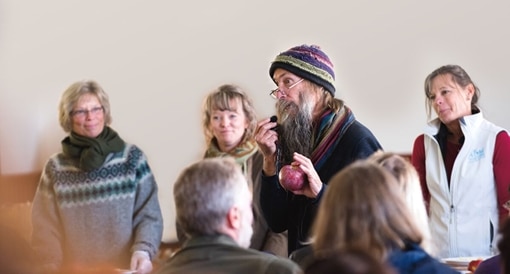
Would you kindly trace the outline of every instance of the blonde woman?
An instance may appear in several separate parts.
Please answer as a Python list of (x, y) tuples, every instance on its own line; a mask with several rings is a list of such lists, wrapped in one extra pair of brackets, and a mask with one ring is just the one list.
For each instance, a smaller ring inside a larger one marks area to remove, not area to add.
[[(253, 227), (254, 233), (251, 239), (250, 248), (273, 254), (278, 256), (287, 257), (287, 233), (275, 233), (270, 230), (261, 212), (259, 200), (260, 190), (260, 175), (263, 159), (253, 138), (257, 123), (256, 113), (252, 101), (242, 88), (236, 85), (226, 84), (218, 87), (206, 96), (203, 107), (203, 129), (207, 147), (203, 158), (232, 157), (239, 164), (248, 181), (249, 186), (253, 193), (253, 211), (254, 216)], [(190, 236), (184, 234), (181, 228), (177, 223), (178, 238), (181, 243)]]
[(369, 160), (362, 161), (360, 160), (350, 165), (335, 175), (330, 181), (329, 186), (322, 200), (312, 232), (314, 239), (312, 246), (317, 257), (324, 252), (354, 248), (363, 249), (382, 262), (386, 262), (393, 267), (400, 273), (418, 274), (451, 273), (459, 273), (435, 259), (420, 247), (423, 237), (422, 231), (408, 207), (398, 183), (394, 176), (381, 166)]
[(111, 126), (112, 112), (108, 95), (96, 81), (84, 80), (72, 84), (63, 92), (59, 105), (59, 119), (61, 127), (68, 135), (61, 141), (62, 151), (50, 156), (45, 166), (33, 201), (32, 214), (33, 233), (32, 238), (32, 247), (40, 258), (41, 267), (44, 272), (73, 273), (91, 271), (98, 268), (105, 268), (105, 272), (118, 268), (135, 270), (137, 274), (149, 274), (153, 269), (152, 261), (158, 252), (163, 230), (163, 220), (158, 198), (158, 186), (144, 152), (137, 145), (126, 143)]
[(403, 193), (406, 203), (410, 210), (412, 215), (421, 231), (423, 239), (420, 245), (422, 247), (430, 254), (434, 254), (434, 250), (431, 239), (427, 213), (420, 184), (419, 176), (413, 165), (405, 158), (395, 153), (379, 151), (372, 155), (369, 159), (374, 161), (389, 171), (396, 178)]

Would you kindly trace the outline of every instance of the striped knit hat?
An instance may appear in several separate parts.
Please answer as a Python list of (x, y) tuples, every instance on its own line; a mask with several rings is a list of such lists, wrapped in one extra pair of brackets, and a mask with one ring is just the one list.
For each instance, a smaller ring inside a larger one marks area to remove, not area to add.
[(297, 46), (279, 54), (271, 64), (269, 72), (271, 78), (273, 78), (274, 71), (278, 68), (283, 69), (323, 87), (334, 96), (336, 91), (334, 85), (335, 77), (333, 69), (333, 65), (328, 56), (316, 45), (300, 45), (302, 46)]

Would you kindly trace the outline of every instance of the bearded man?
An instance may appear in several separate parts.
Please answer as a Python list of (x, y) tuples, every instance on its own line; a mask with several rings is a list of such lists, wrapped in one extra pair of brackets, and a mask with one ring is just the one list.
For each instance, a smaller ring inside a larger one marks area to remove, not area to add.
[[(343, 168), (356, 160), (366, 158), (376, 151), (383, 149), (371, 131), (355, 119), (354, 115), (342, 100), (335, 98), (335, 77), (332, 63), (327, 55), (316, 45), (299, 45), (279, 54), (271, 64), (269, 73), (277, 88), (271, 91), (270, 95), (276, 99), (277, 122), (268, 118), (259, 122), (255, 138), (264, 158), (262, 174), (261, 205), (264, 216), (270, 228), (276, 233), (288, 230), (288, 249), (290, 254), (310, 241), (308, 234), (321, 198), (331, 177)], [(278, 175), (279, 169), (288, 163), (297, 166), (306, 174), (307, 182), (301, 190), (288, 191), (280, 185)]]

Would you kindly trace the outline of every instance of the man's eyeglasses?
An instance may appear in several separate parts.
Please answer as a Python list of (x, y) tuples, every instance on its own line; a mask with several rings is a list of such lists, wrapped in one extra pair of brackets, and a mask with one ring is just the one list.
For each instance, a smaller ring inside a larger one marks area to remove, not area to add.
[[(269, 95), (275, 99), (277, 99), (277, 93), (279, 92), (286, 95), (286, 93), (281, 90), (281, 89), (277, 87), (276, 89), (271, 90), (270, 94)], [(287, 91), (291, 89), (300, 83), (304, 80), (302, 77), (301, 79), (294, 83), (288, 86), (285, 86), (285, 88)]]
[(71, 111), (71, 116), (79, 118), (84, 118), (88, 116), (86, 115), (96, 115), (102, 113), (104, 110), (103, 106), (99, 106), (101, 107), (95, 107), (89, 110), (81, 109)]

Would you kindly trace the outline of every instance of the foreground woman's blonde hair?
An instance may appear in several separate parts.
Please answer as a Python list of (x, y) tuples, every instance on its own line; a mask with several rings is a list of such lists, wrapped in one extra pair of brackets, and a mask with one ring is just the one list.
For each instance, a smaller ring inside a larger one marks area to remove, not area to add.
[(322, 199), (313, 228), (313, 234), (314, 240), (312, 244), (315, 252), (319, 253), (327, 250), (357, 248), (370, 252), (372, 256), (384, 261), (393, 249), (404, 249), (407, 242), (421, 243), (423, 239), (422, 231), (413, 217), (405, 201), (398, 183), (394, 176), (385, 169), (372, 161), (364, 160), (358, 160), (335, 175), (330, 181)]
[(427, 212), (420, 183), (419, 175), (413, 165), (405, 158), (397, 154), (390, 152), (377, 151), (367, 159), (374, 161), (389, 171), (397, 180), (402, 191), (407, 205), (418, 226), (421, 230), (424, 239), (420, 245), (428, 254), (434, 254), (434, 250), (431, 238)]

